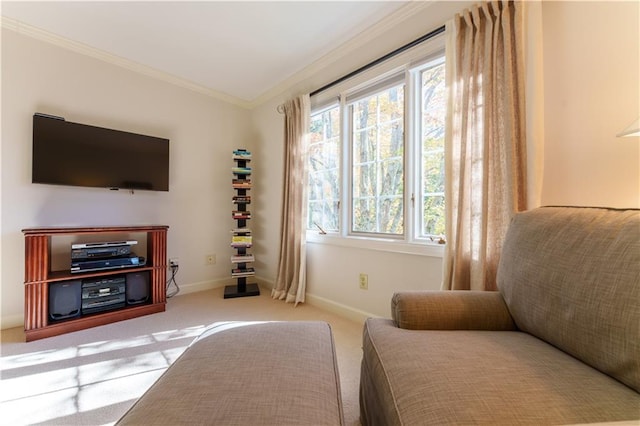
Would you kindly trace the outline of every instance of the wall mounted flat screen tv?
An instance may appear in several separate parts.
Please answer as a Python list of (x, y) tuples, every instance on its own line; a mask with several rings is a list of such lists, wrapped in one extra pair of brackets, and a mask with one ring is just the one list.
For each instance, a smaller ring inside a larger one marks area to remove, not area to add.
[(131, 189), (161, 191), (169, 191), (169, 139), (143, 135), (70, 122), (63, 118), (37, 113), (33, 117), (33, 148), (32, 183), (51, 184), (118, 189)]

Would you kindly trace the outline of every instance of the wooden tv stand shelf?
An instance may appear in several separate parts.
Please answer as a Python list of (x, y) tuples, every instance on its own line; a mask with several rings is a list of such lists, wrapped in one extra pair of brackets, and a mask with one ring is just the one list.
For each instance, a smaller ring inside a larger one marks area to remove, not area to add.
[[(22, 229), (25, 236), (25, 304), (24, 327), (27, 342), (31, 341), (150, 314), (165, 311), (166, 301), (166, 275), (167, 271), (166, 240), (168, 226), (162, 225), (142, 226), (82, 227), (55, 227)], [(49, 284), (54, 283), (81, 279), (119, 275), (140, 271), (149, 271), (149, 302), (62, 320), (51, 320), (49, 313)], [(87, 272), (73, 273), (69, 270), (51, 271), (51, 239), (56, 236), (90, 234), (104, 235), (104, 240), (109, 242), (109, 234), (146, 233), (146, 261), (145, 266)]]

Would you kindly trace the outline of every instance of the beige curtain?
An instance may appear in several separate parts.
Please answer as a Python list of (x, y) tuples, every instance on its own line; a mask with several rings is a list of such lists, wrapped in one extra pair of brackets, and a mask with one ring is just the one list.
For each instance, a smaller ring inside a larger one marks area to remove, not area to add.
[(277, 276), (272, 294), (273, 298), (283, 300), (297, 304), (305, 301), (306, 275), (306, 255), (305, 238), (306, 228), (305, 224), (306, 216), (306, 183), (307, 179), (306, 166), (307, 149), (306, 140), (309, 126), (310, 106), (308, 95), (304, 95), (283, 103), (285, 118), (285, 133), (284, 174), (281, 227), (281, 240)]
[(477, 5), (456, 16), (447, 26), (449, 31), (447, 67), (448, 86), (450, 90), (448, 126), (446, 146), (447, 200), (446, 222), (447, 246), (445, 252), (443, 289), (496, 290), (495, 278), (502, 244), (510, 219), (514, 213), (526, 209), (526, 154), (525, 133), (523, 12), (521, 3), (508, 1), (493, 1)]

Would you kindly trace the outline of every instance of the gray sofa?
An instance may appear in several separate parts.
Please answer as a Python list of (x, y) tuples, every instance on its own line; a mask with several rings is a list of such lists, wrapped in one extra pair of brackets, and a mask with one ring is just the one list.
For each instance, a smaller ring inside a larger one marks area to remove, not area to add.
[(363, 354), (360, 391), (361, 420), (364, 425), (521, 424), (543, 425), (625, 421), (640, 425), (640, 255), (640, 211), (592, 208), (546, 207), (515, 215), (507, 234), (499, 265), (496, 292), (453, 291), (399, 292), (391, 298), (392, 319), (367, 319), (363, 333)]

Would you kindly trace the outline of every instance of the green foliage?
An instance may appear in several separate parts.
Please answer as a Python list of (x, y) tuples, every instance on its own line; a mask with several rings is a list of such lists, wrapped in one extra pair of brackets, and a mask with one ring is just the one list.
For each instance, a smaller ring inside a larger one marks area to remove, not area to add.
[(323, 113), (311, 117), (310, 125), (308, 202), (307, 228), (315, 228), (315, 222), (327, 231), (337, 231), (338, 227), (340, 191), (339, 185), (340, 149), (339, 108), (337, 107)]
[(429, 236), (442, 236), (445, 232), (445, 201), (444, 194), (445, 190), (444, 159), (445, 117), (446, 107), (445, 66), (442, 64), (422, 71), (422, 192), (423, 199), (422, 206), (422, 234)]
[(359, 101), (353, 105), (353, 127), (354, 131), (353, 158), (353, 183), (352, 188), (353, 210), (353, 221), (352, 228), (353, 232), (403, 234), (403, 184), (404, 174), (403, 165), (404, 143), (404, 85), (399, 85)]
[[(404, 231), (404, 167), (405, 157), (404, 117), (405, 87), (401, 84), (360, 100), (350, 106), (352, 155), (351, 174), (352, 179), (351, 190), (352, 207), (351, 230), (355, 232), (402, 235)], [(427, 236), (444, 236), (445, 188), (444, 157), (445, 115), (446, 109), (445, 66), (441, 64), (422, 71), (421, 108), (421, 165), (420, 202), (421, 234)], [(340, 108), (336, 107), (312, 117), (309, 156), (308, 227), (313, 228), (315, 222), (327, 230), (337, 231), (339, 227), (340, 183), (343, 178), (340, 174), (341, 139), (340, 130)]]

